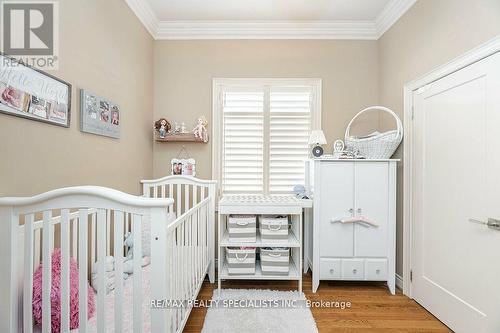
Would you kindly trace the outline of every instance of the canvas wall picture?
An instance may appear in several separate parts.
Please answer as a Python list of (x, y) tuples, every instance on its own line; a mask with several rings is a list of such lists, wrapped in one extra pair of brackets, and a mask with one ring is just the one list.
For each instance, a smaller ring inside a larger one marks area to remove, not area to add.
[(44, 122), (69, 128), (70, 122), (71, 92), (71, 85), (59, 79), (44, 72), (25, 65), (17, 60), (0, 53), (0, 112), (6, 114)]
[(81, 131), (94, 134), (115, 138), (120, 138), (120, 130), (121, 112), (118, 105), (108, 100), (83, 89), (81, 91), (81, 115), (80, 119)]

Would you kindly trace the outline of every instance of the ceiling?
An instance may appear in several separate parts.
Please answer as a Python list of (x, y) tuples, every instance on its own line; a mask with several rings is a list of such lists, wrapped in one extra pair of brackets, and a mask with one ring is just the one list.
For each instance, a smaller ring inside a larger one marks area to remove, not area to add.
[(262, 21), (298, 20), (302, 21), (325, 20), (375, 20), (390, 0), (147, 0), (152, 9), (160, 20), (172, 21), (183, 20), (224, 20), (228, 21), (239, 20)]
[(125, 0), (130, 7), (155, 39), (361, 39), (372, 40), (377, 39), (399, 19), (417, 0)]

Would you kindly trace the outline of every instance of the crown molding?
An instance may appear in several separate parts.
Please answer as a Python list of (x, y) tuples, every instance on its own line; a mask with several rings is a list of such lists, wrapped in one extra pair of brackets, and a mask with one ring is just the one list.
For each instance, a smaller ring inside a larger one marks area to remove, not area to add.
[(182, 40), (205, 39), (341, 39), (364, 40), (377, 40), (418, 0), (391, 0), (377, 18), (372, 21), (160, 21), (149, 4), (148, 0), (124, 0), (146, 28), (155, 40)]
[(156, 36), (159, 24), (159, 20), (154, 12), (151, 7), (147, 0), (124, 0), (130, 8), (138, 18), (154, 39)]
[(262, 22), (220, 21), (216, 22), (204, 21), (162, 21), (159, 25), (155, 38), (159, 40), (214, 39), (358, 39), (371, 40), (376, 39), (376, 28), (374, 23), (368, 21), (354, 22), (350, 21), (346, 22), (294, 22), (288, 21)]
[(375, 24), (377, 32), (377, 39), (379, 38), (401, 18), (418, 0), (391, 0), (385, 7), (376, 19)]

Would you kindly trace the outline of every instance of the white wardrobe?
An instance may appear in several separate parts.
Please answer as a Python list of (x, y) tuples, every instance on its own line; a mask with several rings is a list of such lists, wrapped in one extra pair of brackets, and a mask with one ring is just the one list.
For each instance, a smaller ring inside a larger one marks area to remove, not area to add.
[(397, 160), (350, 160), (314, 159), (306, 163), (306, 186), (313, 200), (313, 210), (305, 213), (309, 215), (305, 224), (304, 269), (312, 268), (312, 288), (315, 293), (321, 280), (342, 280), (387, 281), (390, 292), (395, 294), (395, 254), (396, 220), (396, 174)]

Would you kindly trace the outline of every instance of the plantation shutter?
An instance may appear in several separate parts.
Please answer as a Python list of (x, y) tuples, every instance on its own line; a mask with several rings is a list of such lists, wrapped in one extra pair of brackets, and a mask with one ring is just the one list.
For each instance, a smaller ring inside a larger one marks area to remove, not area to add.
[(223, 113), (223, 125), (222, 184), (224, 193), (263, 193), (264, 189), (263, 176), (264, 176), (263, 163), (264, 160), (263, 151), (264, 94), (262, 89), (252, 88), (242, 88), (224, 92)]
[(270, 131), (269, 154), (269, 194), (285, 193), (289, 193), (293, 190), (293, 186), (297, 184), (304, 185), (305, 173), (305, 165), (304, 161), (308, 158), (309, 152), (308, 141), (311, 129), (311, 89), (307, 87), (302, 88), (296, 87), (278, 87), (270, 89)]
[(304, 184), (304, 162), (308, 157), (309, 151), (308, 140), (312, 125), (312, 86), (283, 86), (263, 85), (247, 87), (224, 87), (223, 91), (221, 139), (221, 179), (222, 191), (226, 194), (237, 193), (260, 194), (280, 194), (291, 193), (295, 184)]

